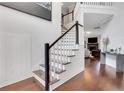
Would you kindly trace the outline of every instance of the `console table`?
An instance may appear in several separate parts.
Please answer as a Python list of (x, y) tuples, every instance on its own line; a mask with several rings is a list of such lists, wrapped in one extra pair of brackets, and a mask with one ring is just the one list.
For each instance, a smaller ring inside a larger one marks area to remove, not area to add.
[(103, 53), (105, 52), (101, 52), (101, 61), (100, 59), (101, 64), (105, 64), (110, 66), (116, 69), (117, 72), (124, 72), (124, 54), (120, 54), (108, 52)]

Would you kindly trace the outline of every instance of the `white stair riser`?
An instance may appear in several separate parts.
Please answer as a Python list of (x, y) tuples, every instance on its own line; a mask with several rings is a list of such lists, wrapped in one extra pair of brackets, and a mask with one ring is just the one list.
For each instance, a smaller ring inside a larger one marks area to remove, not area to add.
[(33, 77), (37, 80), (44, 86), (45, 86), (45, 81), (40, 78), (35, 74), (33, 74)]
[(65, 70), (65, 66), (58, 62), (59, 63), (55, 62), (51, 62), (51, 65), (56, 67), (57, 68), (64, 70)]
[(76, 38), (75, 35), (71, 35), (70, 33), (70, 35), (63, 37), (62, 41), (63, 40), (68, 39), (75, 39)]
[(61, 44), (65, 43), (63, 44), (68, 43), (69, 44), (74, 43), (74, 45), (76, 40), (74, 39), (70, 39), (72, 40), (67, 40), (61, 41)]
[[(59, 75), (53, 71), (50, 70), (50, 74), (51, 76), (49, 77), (53, 77), (59, 79)], [(45, 72), (45, 68), (41, 66), (40, 69)], [(52, 81), (52, 80), (51, 79), (51, 81)]]
[[(63, 42), (60, 44), (60, 43), (56, 45), (69, 45), (71, 46), (73, 43), (75, 46), (76, 42), (74, 41), (67, 41)], [(58, 46), (56, 46), (56, 47), (57, 47)]]
[(55, 61), (66, 62), (70, 62), (70, 57), (63, 56), (55, 55), (51, 55), (50, 60)]
[(58, 54), (60, 56), (68, 56), (75, 55), (75, 52), (70, 50), (53, 50), (55, 51), (51, 51), (51, 55), (55, 55), (53, 54), (57, 55)]
[(61, 44), (58, 44), (58, 46), (56, 46), (56, 48), (59, 47), (63, 49), (67, 49), (70, 48), (71, 49), (75, 47), (75, 43), (67, 44), (68, 43), (64, 44), (65, 43)]
[(56, 48), (54, 49), (64, 49), (66, 50), (71, 49), (69, 50), (73, 49), (77, 49), (77, 47), (75, 46), (69, 46), (71, 47), (65, 46), (59, 46)]

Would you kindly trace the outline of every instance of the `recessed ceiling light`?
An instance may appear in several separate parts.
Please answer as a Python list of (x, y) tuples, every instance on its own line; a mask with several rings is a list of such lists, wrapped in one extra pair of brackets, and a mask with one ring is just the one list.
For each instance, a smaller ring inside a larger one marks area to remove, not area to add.
[(86, 34), (91, 34), (91, 32), (87, 31)]

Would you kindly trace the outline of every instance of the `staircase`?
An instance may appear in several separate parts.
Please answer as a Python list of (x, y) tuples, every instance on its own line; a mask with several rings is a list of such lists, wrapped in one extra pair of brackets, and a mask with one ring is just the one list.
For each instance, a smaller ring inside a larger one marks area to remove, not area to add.
[[(77, 55), (78, 50), (79, 52), (79, 26), (82, 27), (83, 27), (82, 25), (77, 22), (79, 21), (74, 22), (74, 8), (70, 13), (63, 15), (62, 13), (62, 35), (59, 37), (50, 45), (47, 42), (45, 45), (45, 60), (44, 64), (39, 64), (39, 69), (35, 71), (33, 71), (33, 76), (38, 82), (44, 89), (44, 90), (48, 91), (49, 90), (53, 90), (67, 81), (76, 75), (78, 73), (75, 71), (73, 71), (76, 66), (77, 63), (80, 65), (79, 62), (78, 63), (72, 61), (76, 61), (72, 58), (75, 58)], [(72, 20), (71, 20), (73, 24), (72, 25), (69, 29), (64, 26), (64, 20), (66, 16), (70, 16), (71, 14)], [(81, 71), (80, 68), (79, 70)]]
[[(33, 71), (33, 75), (36, 80), (44, 87), (44, 90), (54, 90), (61, 85), (76, 75), (81, 71), (82, 71), (83, 65), (82, 68), (80, 67), (83, 57), (80, 53), (80, 51), (83, 51), (84, 46), (80, 44), (79, 43), (79, 32), (81, 32), (79, 28), (79, 27), (83, 27), (82, 25), (77, 22), (79, 21), (74, 22), (74, 8), (73, 11), (69, 13), (64, 15), (62, 13), (62, 23), (64, 26), (65, 22), (64, 21), (66, 16), (70, 16), (72, 17), (71, 20), (69, 20), (69, 24), (73, 24), (69, 29), (62, 25), (62, 35), (59, 37), (50, 45), (47, 42), (45, 45), (45, 60), (44, 64), (40, 64), (39, 67), (39, 69), (35, 71)], [(102, 9), (102, 7), (112, 7), (113, 4), (110, 2), (106, 3), (98, 2), (90, 2), (84, 3), (86, 2), (81, 2), (82, 7), (101, 7), (100, 9)], [(71, 21), (73, 22), (70, 23), (70, 21)], [(82, 37), (81, 33), (80, 34)], [(77, 59), (79, 60), (74, 60)], [(77, 70), (79, 71), (76, 71)]]
[[(33, 71), (33, 75), (36, 80), (45, 87), (45, 90), (53, 90), (61, 84), (58, 84), (56, 83), (63, 82), (64, 84), (64, 80), (62, 81), (62, 77), (63, 78), (67, 76), (64, 75), (68, 73), (65, 73), (69, 71), (66, 71), (70, 69), (69, 64), (72, 64), (71, 59), (76, 56), (76, 51), (78, 51), (79, 37), (78, 38), (79, 31), (78, 27), (81, 26), (81, 27), (83, 26), (79, 24), (78, 21), (71, 27), (71, 28), (67, 30), (63, 30), (62, 33), (62, 35), (53, 43), (49, 46), (49, 44), (45, 44), (46, 48), (45, 55), (46, 62), (44, 64), (40, 64), (39, 67), (41, 69), (39, 69), (35, 71)], [(72, 76), (70, 77), (66, 77), (69, 79), (73, 77)]]
[[(82, 71), (82, 68), (80, 68), (77, 70), (75, 70), (76, 66), (83, 65), (79, 62), (81, 61), (75, 62), (74, 62), (76, 58), (78, 59), (80, 58), (78, 58), (80, 54), (79, 51), (79, 27), (83, 27), (82, 25), (77, 22), (79, 21), (74, 22), (74, 12), (76, 4), (76, 2), (74, 8), (71, 12), (70, 12), (66, 14), (62, 14), (62, 35), (55, 41), (50, 45), (47, 42), (45, 45), (45, 60), (44, 64), (39, 64), (39, 69), (35, 71), (33, 71), (33, 75), (36, 80), (42, 87), (43, 85), (44, 90), (48, 91), (49, 90), (53, 90), (61, 85), (76, 75), (80, 71)], [(65, 18), (68, 16), (72, 19), (68, 22), (70, 23), (71, 21), (72, 25), (69, 29), (64, 26), (65, 22), (63, 21), (67, 19)]]

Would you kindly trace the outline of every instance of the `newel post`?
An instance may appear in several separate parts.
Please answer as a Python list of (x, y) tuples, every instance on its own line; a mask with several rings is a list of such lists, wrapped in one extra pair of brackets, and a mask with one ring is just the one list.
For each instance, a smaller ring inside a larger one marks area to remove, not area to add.
[(77, 20), (76, 23), (76, 44), (79, 44), (79, 28), (78, 24), (79, 24)]
[(50, 82), (49, 78), (50, 80), (49, 76), (50, 78), (49, 73), (49, 43), (45, 43), (45, 91), (49, 91), (49, 80)]

